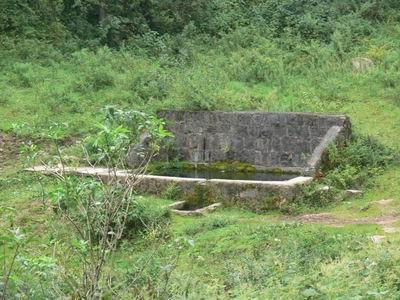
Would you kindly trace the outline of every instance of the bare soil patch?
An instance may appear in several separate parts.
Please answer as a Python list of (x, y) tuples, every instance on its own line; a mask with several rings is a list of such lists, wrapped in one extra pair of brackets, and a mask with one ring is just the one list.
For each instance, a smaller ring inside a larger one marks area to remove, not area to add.
[(369, 224), (375, 224), (380, 226), (384, 232), (388, 234), (400, 232), (400, 228), (393, 223), (397, 222), (400, 218), (400, 206), (396, 205), (392, 199), (382, 199), (384, 200), (374, 201), (370, 203), (378, 206), (381, 212), (380, 216), (373, 217), (353, 218), (355, 219), (343, 218), (339, 218), (329, 213), (308, 214), (299, 216), (283, 216), (281, 220), (289, 222), (311, 223), (318, 224), (323, 224), (337, 227), (341, 227), (346, 225)]
[(5, 165), (7, 161), (18, 158), (18, 148), (21, 142), (13, 135), (0, 132), (0, 168)]

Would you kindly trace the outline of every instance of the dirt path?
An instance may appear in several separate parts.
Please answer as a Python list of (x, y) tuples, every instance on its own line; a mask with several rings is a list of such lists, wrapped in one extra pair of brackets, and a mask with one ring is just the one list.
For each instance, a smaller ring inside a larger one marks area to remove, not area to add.
[(341, 227), (346, 225), (361, 224), (375, 224), (381, 226), (385, 233), (393, 233), (400, 232), (400, 228), (393, 223), (395, 223), (400, 220), (400, 206), (391, 207), (390, 213), (385, 213), (386, 208), (394, 203), (392, 199), (383, 199), (385, 200), (374, 201), (370, 203), (376, 205), (382, 210), (382, 215), (377, 217), (369, 217), (349, 219), (343, 218), (339, 218), (329, 213), (309, 214), (298, 216), (282, 216), (281, 221), (292, 222), (309, 223), (331, 225), (329, 226)]
[(397, 222), (395, 221), (399, 220), (399, 215), (388, 215), (377, 217), (369, 217), (352, 219), (348, 219), (338, 218), (328, 213), (322, 213), (318, 214), (309, 214), (295, 217), (287, 216), (282, 217), (282, 221), (294, 221), (304, 223), (313, 223), (330, 225), (335, 226), (341, 226), (355, 224), (377, 224), (382, 225)]

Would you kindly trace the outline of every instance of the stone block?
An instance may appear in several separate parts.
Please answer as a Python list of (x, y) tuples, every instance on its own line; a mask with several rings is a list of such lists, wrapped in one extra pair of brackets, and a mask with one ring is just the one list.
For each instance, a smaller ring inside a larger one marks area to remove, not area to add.
[(261, 128), (260, 132), (258, 137), (263, 138), (272, 138), (274, 135), (274, 131), (272, 127), (270, 126), (266, 127)]

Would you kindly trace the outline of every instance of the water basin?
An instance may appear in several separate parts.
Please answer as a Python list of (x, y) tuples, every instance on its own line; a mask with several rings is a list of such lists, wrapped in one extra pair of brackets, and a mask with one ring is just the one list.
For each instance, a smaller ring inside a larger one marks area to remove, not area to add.
[(230, 172), (214, 170), (197, 170), (175, 169), (166, 169), (164, 170), (158, 170), (151, 175), (156, 175), (174, 177), (194, 178), (213, 179), (245, 180), (254, 181), (283, 181), (292, 179), (300, 175), (293, 173), (282, 173), (260, 172)]

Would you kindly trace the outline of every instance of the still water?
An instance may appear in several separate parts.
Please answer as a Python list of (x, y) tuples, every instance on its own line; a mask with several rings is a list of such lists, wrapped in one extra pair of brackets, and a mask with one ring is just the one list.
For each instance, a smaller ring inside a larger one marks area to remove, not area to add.
[(156, 175), (176, 177), (194, 178), (215, 179), (245, 180), (266, 181), (282, 181), (291, 179), (300, 175), (296, 174), (280, 173), (258, 172), (227, 172), (215, 170), (196, 170), (174, 169), (165, 170), (159, 170), (151, 174)]

